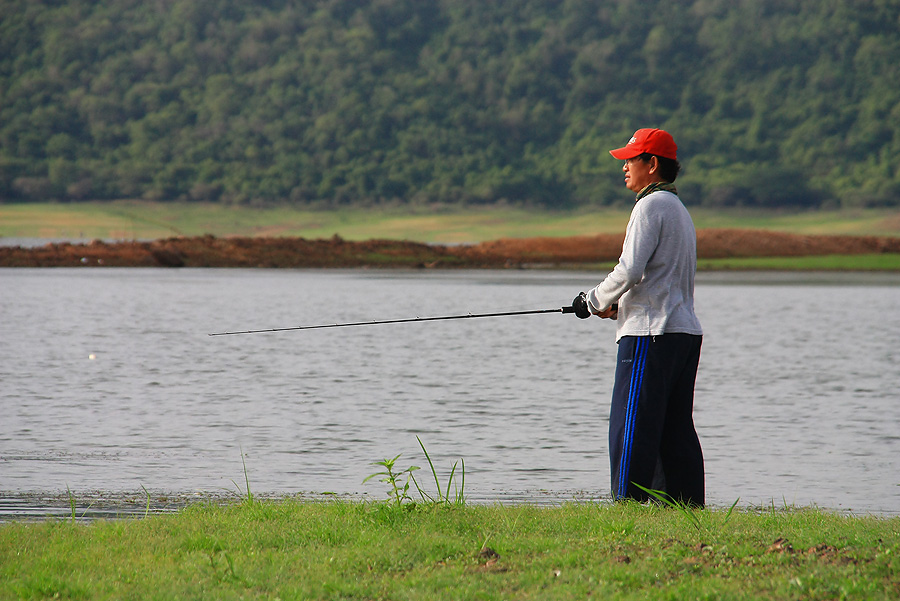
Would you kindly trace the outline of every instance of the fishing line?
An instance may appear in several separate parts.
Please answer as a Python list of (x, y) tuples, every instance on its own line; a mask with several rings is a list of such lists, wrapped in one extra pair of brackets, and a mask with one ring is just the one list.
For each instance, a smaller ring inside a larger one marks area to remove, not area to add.
[(553, 313), (574, 313), (574, 307), (568, 306), (554, 309), (547, 309), (485, 313), (452, 315), (431, 317), (420, 317), (340, 323), (311, 325), (239, 331), (220, 332), (207, 334), (211, 336), (241, 335), (248, 334), (267, 333), (291, 331), (319, 329), (353, 327), (435, 321), (486, 318)]

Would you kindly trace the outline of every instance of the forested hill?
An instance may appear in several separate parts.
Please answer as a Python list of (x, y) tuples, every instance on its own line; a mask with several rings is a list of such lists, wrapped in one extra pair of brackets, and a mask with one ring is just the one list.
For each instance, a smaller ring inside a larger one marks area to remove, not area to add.
[(0, 202), (129, 198), (199, 200), (229, 203), (288, 202), (299, 205), (467, 203), (512, 202), (551, 207), (629, 202), (618, 163), (607, 154), (640, 127), (664, 127), (675, 135), (685, 170), (677, 183), (686, 203), (716, 206), (739, 205), (900, 205), (900, 0), (273, 0), (258, 3), (234, 0), (0, 0)]

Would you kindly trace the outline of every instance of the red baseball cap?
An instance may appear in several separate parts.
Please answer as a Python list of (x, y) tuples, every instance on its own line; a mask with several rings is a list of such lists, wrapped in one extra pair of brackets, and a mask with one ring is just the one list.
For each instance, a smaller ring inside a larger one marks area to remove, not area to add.
[(626, 145), (621, 148), (608, 151), (615, 159), (627, 160), (645, 153), (676, 160), (677, 156), (677, 146), (672, 136), (664, 130), (654, 128), (638, 129)]

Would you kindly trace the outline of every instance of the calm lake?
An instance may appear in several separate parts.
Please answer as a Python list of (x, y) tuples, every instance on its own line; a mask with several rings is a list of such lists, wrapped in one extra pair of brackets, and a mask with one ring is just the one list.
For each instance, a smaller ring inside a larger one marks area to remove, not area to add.
[[(201, 494), (244, 489), (245, 468), (254, 494), (337, 493), (381, 500), (388, 490), (383, 482), (362, 480), (377, 469), (373, 462), (400, 454), (398, 466), (420, 465), (419, 480), (433, 493), (434, 483), (416, 437), (424, 441), (444, 484), (455, 460), (465, 461), (465, 493), (471, 502), (545, 502), (608, 498), (607, 421), (616, 350), (613, 322), (551, 314), (212, 337), (210, 332), (561, 307), (602, 278), (602, 273), (551, 271), (200, 270), (83, 268), (79, 269), (0, 269), (0, 498), (87, 491)], [(705, 333), (694, 415), (706, 458), (708, 502), (713, 506), (806, 505), (863, 513), (900, 514), (900, 274), (700, 273), (695, 302)]]

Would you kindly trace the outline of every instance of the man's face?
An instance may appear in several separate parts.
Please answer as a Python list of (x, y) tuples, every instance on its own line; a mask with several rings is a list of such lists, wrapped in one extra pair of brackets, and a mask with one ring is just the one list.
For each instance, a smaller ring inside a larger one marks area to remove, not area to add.
[(649, 184), (655, 181), (656, 163), (655, 156), (648, 161), (644, 161), (639, 158), (628, 159), (623, 166), (623, 171), (625, 174), (625, 184), (628, 189), (636, 193), (640, 191)]

